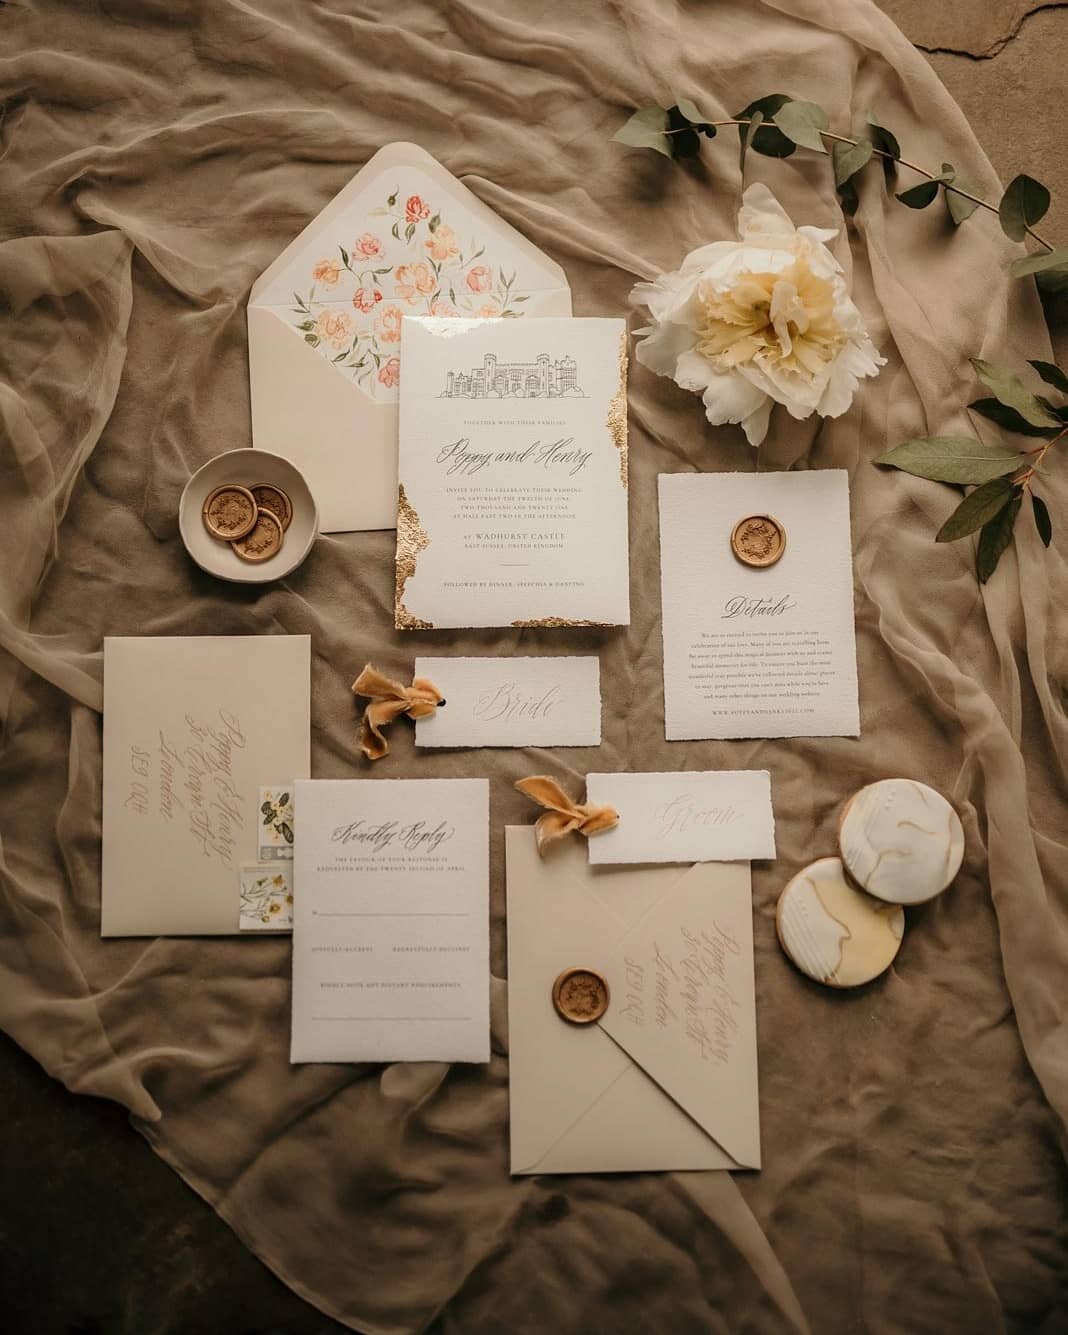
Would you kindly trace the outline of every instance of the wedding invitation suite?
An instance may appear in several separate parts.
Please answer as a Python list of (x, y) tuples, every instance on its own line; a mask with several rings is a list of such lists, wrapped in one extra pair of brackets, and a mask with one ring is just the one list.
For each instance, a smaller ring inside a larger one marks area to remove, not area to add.
[[(726, 738), (860, 735), (855, 639), (848, 478), (843, 469), (799, 472), (660, 475), (659, 486), (666, 736), (668, 740)], [(737, 530), (752, 518), (753, 541), (737, 555)]]
[[(568, 841), (542, 859), (531, 827), (506, 829), (508, 925), (511, 1166), (512, 1174), (759, 1168), (760, 1145), (751, 894), (748, 863), (698, 863), (690, 867), (592, 868), (578, 840)], [(592, 1023), (568, 1023), (554, 1005), (555, 983), (566, 970), (577, 969), (599, 973), (607, 993), (607, 1010)]]
[(375, 780), (298, 781), (295, 788), (292, 1062), (397, 1061), (489, 1061), (488, 781), (484, 780)]
[(770, 773), (755, 771), (587, 774), (587, 801), (596, 806), (609, 805), (619, 813), (619, 825), (587, 840), (591, 864), (723, 861), (775, 858), (775, 848)]
[(403, 321), (395, 623), (398, 630), (440, 627), (622, 625), (630, 622), (627, 530), (626, 337), (622, 319), (468, 319), (408, 318)]
[(104, 644), (102, 936), (238, 934), (243, 866), (260, 861), (260, 786), (281, 775), (308, 776), (310, 761), (310, 637), (257, 634), (253, 636), (106, 638)]
[(432, 680), (446, 699), (445, 706), (416, 722), (416, 745), (420, 747), (499, 747), (599, 745), (601, 738), (600, 669), (597, 657), (542, 657), (416, 658), (414, 675)]

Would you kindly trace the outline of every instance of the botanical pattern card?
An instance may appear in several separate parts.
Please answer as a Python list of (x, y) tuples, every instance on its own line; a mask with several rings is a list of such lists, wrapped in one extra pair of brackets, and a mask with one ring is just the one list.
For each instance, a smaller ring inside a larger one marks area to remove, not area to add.
[(624, 321), (612, 319), (545, 319), (470, 321), (410, 318), (404, 322), (403, 351), (407, 372), (401, 392), (395, 624), (399, 630), (441, 627), (618, 625), (630, 622), (627, 525), (626, 352)]
[(416, 658), (414, 675), (431, 679), (447, 701), (433, 715), (416, 721), (416, 744), (420, 747), (498, 747), (599, 745), (601, 738), (600, 668), (597, 657), (540, 657)]
[(259, 847), (260, 862), (270, 862), (280, 860), (292, 860), (294, 839), (292, 793), (292, 783), (280, 786), (260, 788)]
[(240, 931), (283, 932), (292, 930), (293, 917), (292, 868), (290, 861), (276, 861), (264, 864), (245, 864), (240, 871), (240, 895), (238, 927)]
[(619, 825), (588, 840), (589, 859), (592, 864), (684, 862), (771, 859), (775, 857), (774, 822), (769, 771), (747, 771), (587, 774), (587, 802), (612, 807), (619, 813)]
[(797, 472), (660, 475), (659, 488), (666, 738), (681, 739), (860, 735), (855, 637), (848, 476), (842, 469)]
[(411, 315), (483, 319), (571, 313), (570, 289), (559, 266), (485, 205), (429, 155), (413, 144), (394, 144), (381, 149), (267, 269), (253, 287), (248, 307), (253, 444), (291, 458), (304, 472), (319, 505), (323, 531), (394, 527), (396, 512), (397, 401), (401, 376), (401, 321)]
[(102, 936), (139, 936), (238, 933), (237, 900), (242, 866), (260, 861), (261, 785), (265, 776), (307, 776), (310, 762), (310, 638), (293, 635), (109, 638), (104, 641), (104, 712)]
[(396, 1061), (489, 1061), (488, 781), (484, 780), (372, 780), (299, 781), (295, 786), (296, 841), (291, 1060), (295, 1062)]

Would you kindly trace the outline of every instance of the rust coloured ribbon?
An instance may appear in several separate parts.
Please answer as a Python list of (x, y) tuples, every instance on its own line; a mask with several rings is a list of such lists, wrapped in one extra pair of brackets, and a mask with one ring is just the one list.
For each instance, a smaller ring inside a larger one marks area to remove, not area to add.
[(557, 841), (574, 831), (589, 837), (615, 827), (619, 820), (618, 813), (611, 807), (575, 803), (553, 778), (545, 776), (532, 776), (514, 783), (517, 789), (547, 809), (536, 821), (535, 828), (538, 850), (541, 855)]
[(414, 719), (430, 716), (437, 707), (444, 705), (445, 701), (437, 687), (426, 678), (414, 677), (411, 685), (406, 687), (386, 676), (368, 663), (361, 672), (351, 688), (354, 694), (370, 698), (370, 702), (365, 708), (361, 724), (361, 749), (369, 760), (377, 760), (389, 753), (389, 746), (382, 730), (403, 713)]

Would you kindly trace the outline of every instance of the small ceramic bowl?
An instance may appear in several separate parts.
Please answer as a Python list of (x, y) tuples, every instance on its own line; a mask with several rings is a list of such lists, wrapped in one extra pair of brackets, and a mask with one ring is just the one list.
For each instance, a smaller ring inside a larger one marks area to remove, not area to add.
[[(189, 479), (182, 493), (179, 508), (179, 528), (186, 550), (199, 567), (216, 577), (234, 582), (257, 583), (269, 582), (287, 576), (304, 561), (319, 533), (318, 507), (302, 474), (288, 459), (264, 450), (247, 448), (225, 452), (212, 458)], [(263, 562), (251, 563), (240, 558), (228, 543), (214, 538), (205, 528), (202, 518), (202, 507), (209, 494), (217, 487), (228, 482), (249, 487), (263, 483), (275, 484), (287, 493), (293, 505), (293, 516), (280, 551)]]

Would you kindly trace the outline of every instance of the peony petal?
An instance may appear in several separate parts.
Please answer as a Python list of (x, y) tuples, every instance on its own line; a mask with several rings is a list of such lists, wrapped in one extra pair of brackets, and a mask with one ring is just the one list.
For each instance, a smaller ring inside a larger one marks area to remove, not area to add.
[(850, 407), (860, 379), (877, 375), (880, 367), (886, 364), (886, 359), (880, 356), (869, 338), (865, 334), (862, 339), (848, 342), (833, 364), (817, 409), (821, 416), (832, 418), (840, 416)]
[(737, 221), (739, 235), (743, 241), (769, 237), (782, 238), (791, 244), (796, 236), (796, 229), (791, 219), (767, 186), (762, 183), (754, 183), (744, 191)]
[(741, 424), (750, 445), (755, 448), (761, 444), (767, 433), (773, 402), (770, 398), (765, 398), (760, 407), (747, 417), (743, 419)]
[(690, 350), (682, 353), (678, 358), (673, 377), (676, 383), (682, 388), (691, 392), (702, 393), (719, 373), (708, 358), (695, 350)]
[(659, 326), (643, 340), (635, 344), (635, 356), (640, 363), (660, 375), (674, 377), (677, 363), (681, 355), (694, 347), (696, 336), (694, 331), (682, 325), (667, 322)]
[(702, 396), (708, 420), (714, 425), (742, 422), (763, 407), (766, 395), (741, 372), (736, 370), (727, 372), (715, 372)]

